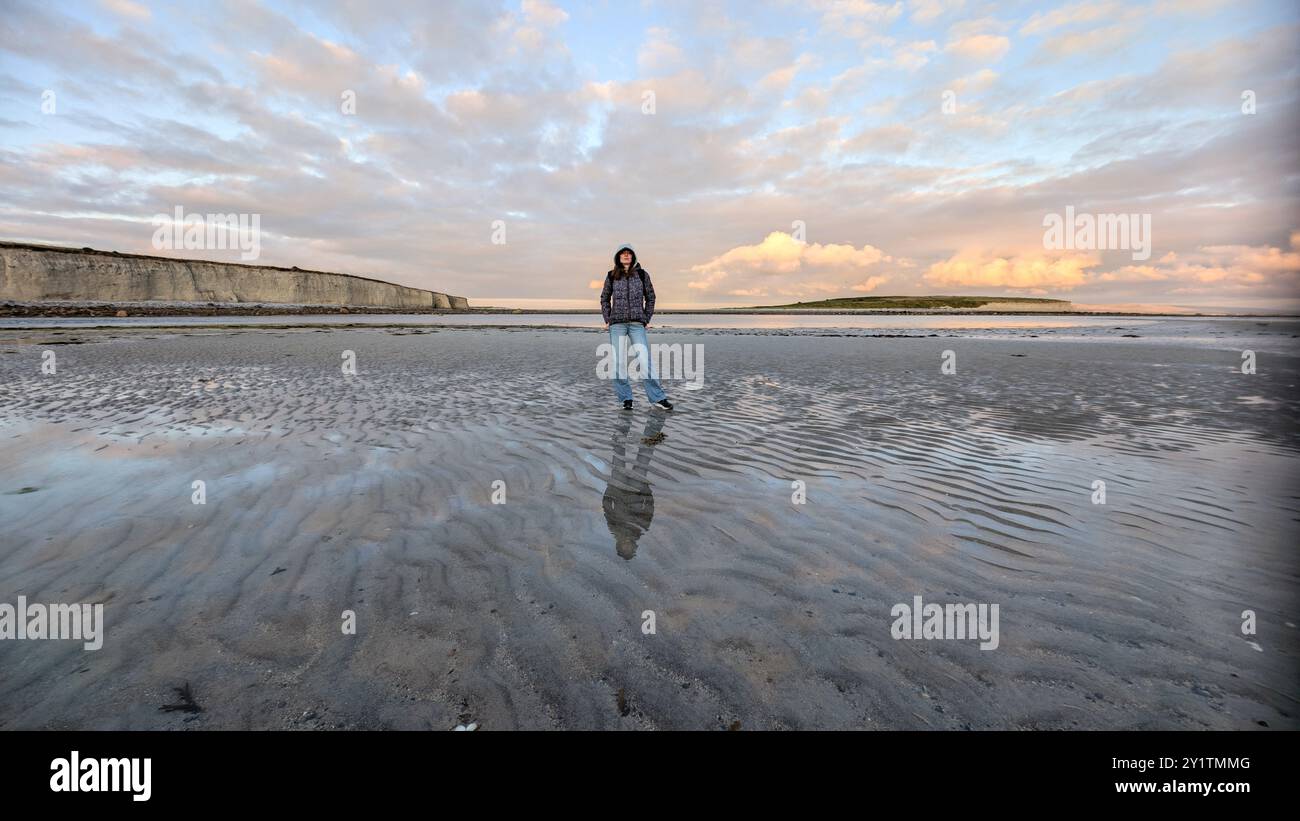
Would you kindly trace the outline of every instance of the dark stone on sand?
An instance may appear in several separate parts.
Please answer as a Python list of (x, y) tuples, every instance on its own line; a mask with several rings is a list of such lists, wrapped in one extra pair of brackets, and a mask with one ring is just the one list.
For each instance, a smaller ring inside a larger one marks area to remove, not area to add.
[(187, 681), (183, 686), (171, 688), (177, 694), (178, 702), (171, 704), (163, 705), (158, 709), (163, 712), (173, 712), (178, 711), (183, 712), (194, 713), (201, 712), (202, 708), (196, 702), (189, 682)]

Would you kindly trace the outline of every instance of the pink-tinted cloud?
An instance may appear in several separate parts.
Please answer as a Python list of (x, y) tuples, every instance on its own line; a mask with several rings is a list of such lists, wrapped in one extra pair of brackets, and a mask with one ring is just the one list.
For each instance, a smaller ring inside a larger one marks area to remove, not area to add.
[(732, 293), (755, 290), (750, 283), (761, 282), (763, 288), (781, 288), (783, 293), (804, 290), (819, 290), (828, 292), (845, 287), (869, 291), (885, 279), (877, 279), (873, 285), (870, 277), (854, 284), (820, 282), (820, 278), (829, 275), (844, 277), (858, 277), (877, 264), (892, 259), (875, 247), (866, 244), (859, 248), (849, 244), (825, 244), (802, 242), (787, 232), (775, 231), (770, 233), (759, 244), (735, 247), (706, 262), (692, 267), (691, 272), (698, 277), (688, 283), (688, 287), (707, 293), (715, 292)]
[(1074, 253), (1056, 254), (1032, 251), (1005, 256), (974, 249), (961, 252), (947, 260), (934, 263), (926, 271), (922, 279), (929, 285), (941, 288), (1021, 289), (1041, 292), (1049, 290), (1071, 290), (1089, 282), (1088, 269), (1095, 267), (1101, 262), (1095, 255)]

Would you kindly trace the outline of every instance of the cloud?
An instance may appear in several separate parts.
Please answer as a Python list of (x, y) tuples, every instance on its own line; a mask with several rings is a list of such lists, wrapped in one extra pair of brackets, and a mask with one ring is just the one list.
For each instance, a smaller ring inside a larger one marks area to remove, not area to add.
[(140, 20), (146, 20), (150, 18), (152, 14), (149, 8), (141, 5), (130, 0), (101, 0), (102, 5), (115, 13), (125, 17)]
[(637, 65), (645, 75), (679, 70), (688, 64), (686, 55), (676, 41), (671, 30), (663, 27), (652, 27), (646, 33), (646, 41), (637, 52)]
[[(705, 263), (692, 266), (690, 271), (698, 277), (687, 284), (690, 288), (708, 292), (717, 290), (724, 281), (731, 282), (740, 279), (748, 283), (755, 279), (776, 280), (787, 286), (815, 288), (815, 283), (799, 280), (805, 277), (831, 274), (849, 276), (860, 273), (880, 262), (890, 260), (880, 249), (864, 244), (860, 249), (848, 244), (824, 244), (800, 242), (787, 232), (773, 231), (760, 244), (735, 247)], [(835, 290), (851, 286), (822, 283), (828, 290)], [(859, 283), (859, 287), (870, 283), (869, 279)]]
[(986, 90), (994, 85), (1000, 76), (997, 72), (987, 68), (983, 68), (972, 74), (957, 78), (948, 86), (957, 93), (974, 92)]
[(878, 275), (870, 277), (863, 281), (855, 285), (851, 286), (851, 290), (857, 292), (870, 292), (891, 279), (888, 275)]
[(801, 156), (818, 156), (840, 144), (839, 135), (845, 122), (845, 118), (826, 117), (809, 123), (777, 130), (765, 136), (760, 140), (745, 144), (748, 148), (756, 149), (760, 147), (771, 150), (793, 152)]
[(525, 18), (529, 24), (545, 27), (554, 27), (566, 21), (569, 16), (566, 11), (544, 0), (522, 0), (521, 8)]
[(951, 53), (968, 60), (991, 63), (1001, 60), (1011, 48), (1011, 41), (1006, 36), (986, 34), (978, 34), (968, 36), (949, 42), (945, 47), (945, 52)]
[(704, 291), (712, 291), (716, 285), (728, 276), (728, 272), (721, 270), (715, 270), (706, 274), (701, 278), (687, 283), (689, 288)]
[(934, 40), (908, 42), (894, 49), (887, 63), (891, 67), (899, 68), (908, 71), (915, 71), (926, 65), (929, 61), (929, 55), (937, 51), (937, 45)]
[(1125, 7), (1113, 0), (1106, 0), (1102, 2), (1081, 2), (1064, 5), (1045, 12), (1036, 12), (1020, 28), (1020, 33), (1028, 35), (1041, 34), (1065, 26), (1095, 22), (1116, 16)]
[(1083, 31), (1062, 33), (1046, 40), (1035, 54), (1034, 60), (1039, 62), (1069, 59), (1079, 57), (1094, 57), (1100, 54), (1107, 54), (1124, 49), (1143, 31), (1143, 24), (1137, 20), (1130, 20), (1099, 28)]
[(1014, 255), (1002, 256), (979, 250), (963, 251), (946, 260), (934, 263), (925, 272), (922, 279), (929, 285), (945, 288), (994, 288), (1044, 290), (1071, 290), (1089, 282), (1088, 269), (1101, 264), (1096, 255), (1076, 254), (1048, 254), (1033, 251)]
[(840, 148), (843, 153), (849, 154), (862, 152), (898, 154), (905, 153), (915, 136), (914, 130), (908, 126), (900, 124), (894, 124), (866, 130), (843, 142)]
[(1072, 291), (1086, 286), (1120, 288), (1156, 286), (1152, 296), (1253, 294), (1259, 296), (1293, 297), (1300, 295), (1300, 229), (1288, 236), (1289, 250), (1277, 246), (1223, 245), (1202, 246), (1185, 253), (1168, 252), (1155, 262), (1101, 271), (1101, 259), (1095, 254), (1057, 254), (1034, 251), (1010, 255), (999, 255), (973, 248), (931, 265), (922, 278), (930, 286), (949, 288), (1002, 288), (1035, 292)]
[(1155, 265), (1127, 266), (1103, 273), (1097, 278), (1101, 283), (1128, 284), (1156, 281), (1163, 283), (1170, 293), (1186, 294), (1225, 293), (1247, 290), (1262, 294), (1295, 295), (1300, 287), (1300, 230), (1290, 233), (1289, 250), (1274, 246), (1224, 245), (1202, 246), (1185, 254), (1167, 253)]
[(913, 10), (910, 19), (915, 23), (925, 25), (933, 22), (942, 16), (959, 9), (964, 5), (964, 0), (910, 0), (909, 7)]
[(856, 39), (865, 38), (875, 35), (884, 30), (903, 13), (904, 6), (903, 2), (887, 3), (879, 3), (866, 0), (813, 0), (811, 5), (822, 13), (821, 22), (822, 28), (826, 31)]
[(773, 70), (760, 82), (760, 86), (769, 91), (783, 91), (788, 88), (798, 72), (815, 64), (815, 58), (808, 54), (801, 54), (799, 58), (789, 65)]

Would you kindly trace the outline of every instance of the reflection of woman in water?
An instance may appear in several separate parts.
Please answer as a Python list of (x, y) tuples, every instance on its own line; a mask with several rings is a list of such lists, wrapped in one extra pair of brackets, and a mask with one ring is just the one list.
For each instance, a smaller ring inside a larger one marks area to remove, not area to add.
[(630, 428), (630, 419), (625, 415), (621, 416), (618, 423), (611, 461), (611, 475), (602, 501), (609, 530), (615, 538), (617, 555), (628, 561), (634, 557), (638, 539), (649, 529), (654, 513), (654, 502), (648, 472), (654, 446), (660, 438), (666, 416), (652, 413), (647, 419), (642, 441), (637, 450), (635, 460), (631, 465), (627, 464), (626, 441)]

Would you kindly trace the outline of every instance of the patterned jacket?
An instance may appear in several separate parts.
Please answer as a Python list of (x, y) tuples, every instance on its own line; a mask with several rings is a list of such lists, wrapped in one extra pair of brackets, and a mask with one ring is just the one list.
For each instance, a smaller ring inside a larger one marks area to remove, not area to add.
[(642, 268), (639, 263), (633, 262), (630, 274), (623, 277), (616, 277), (616, 270), (610, 270), (606, 276), (600, 299), (603, 318), (606, 324), (637, 322), (645, 325), (649, 324), (654, 312), (656, 297), (649, 273)]

